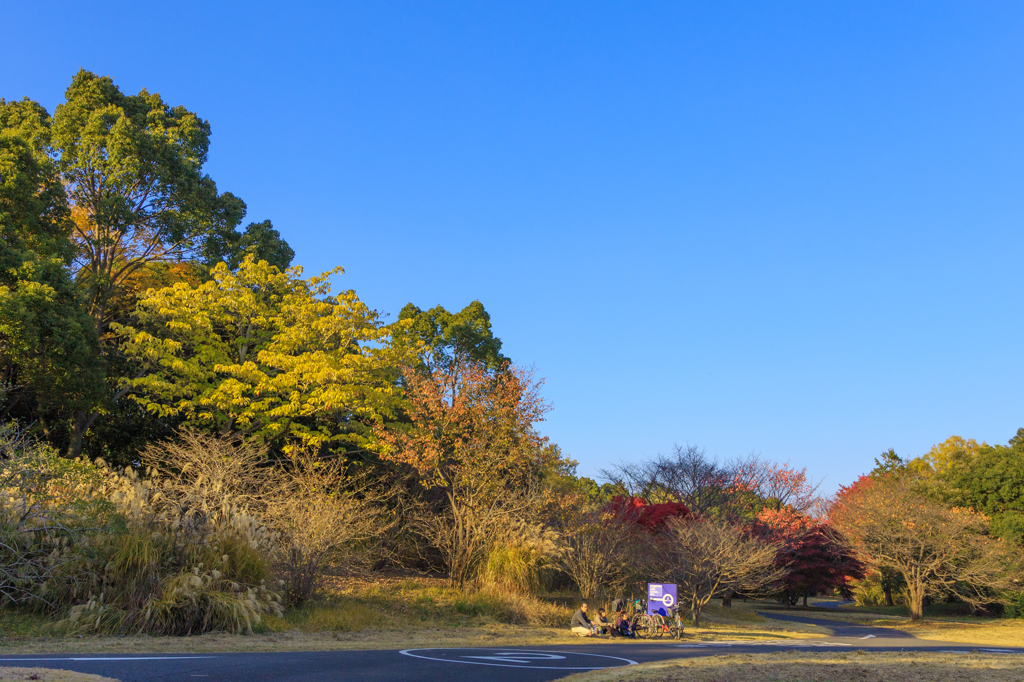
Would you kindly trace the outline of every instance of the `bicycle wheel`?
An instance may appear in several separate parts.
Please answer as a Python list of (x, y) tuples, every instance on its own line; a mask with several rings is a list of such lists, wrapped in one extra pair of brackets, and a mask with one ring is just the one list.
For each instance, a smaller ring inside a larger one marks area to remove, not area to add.
[(653, 638), (660, 637), (661, 633), (661, 630), (657, 621), (656, 618), (648, 615), (642, 615), (638, 623), (638, 632), (642, 632), (644, 638)]

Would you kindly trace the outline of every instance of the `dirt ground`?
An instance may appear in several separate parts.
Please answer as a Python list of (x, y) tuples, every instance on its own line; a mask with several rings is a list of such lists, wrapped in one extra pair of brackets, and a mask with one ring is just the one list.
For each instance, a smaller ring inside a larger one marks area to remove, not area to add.
[(963, 655), (916, 652), (868, 652), (859, 650), (840, 654), (791, 652), (753, 655), (733, 655), (659, 662), (576, 675), (566, 678), (564, 682), (790, 682), (845, 682), (851, 680), (859, 682), (1020, 682), (1024, 677), (1024, 656), (1004, 655)]

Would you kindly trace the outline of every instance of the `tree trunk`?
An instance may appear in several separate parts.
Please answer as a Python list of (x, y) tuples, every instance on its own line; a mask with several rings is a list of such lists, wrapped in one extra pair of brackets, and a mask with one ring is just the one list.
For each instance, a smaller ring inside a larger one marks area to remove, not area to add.
[(885, 600), (885, 605), (890, 607), (894, 605), (891, 587), (887, 586), (884, 586), (883, 589)]
[(727, 590), (723, 593), (722, 606), (726, 608), (731, 608), (732, 600), (734, 593), (732, 590)]
[(78, 458), (81, 454), (84, 436), (88, 429), (96, 419), (99, 413), (92, 411), (79, 411), (75, 415), (72, 428), (68, 452), (68, 458)]
[(791, 596), (790, 591), (787, 590), (784, 594), (785, 609), (791, 609)]
[(692, 620), (692, 624), (694, 628), (699, 628), (700, 618), (700, 608), (692, 608), (691, 611)]
[(803, 594), (803, 607), (806, 608), (808, 607), (808, 593), (806, 590)]
[(908, 580), (907, 583), (909, 601), (908, 606), (910, 613), (911, 621), (917, 621), (923, 619), (924, 586), (920, 584), (914, 583)]

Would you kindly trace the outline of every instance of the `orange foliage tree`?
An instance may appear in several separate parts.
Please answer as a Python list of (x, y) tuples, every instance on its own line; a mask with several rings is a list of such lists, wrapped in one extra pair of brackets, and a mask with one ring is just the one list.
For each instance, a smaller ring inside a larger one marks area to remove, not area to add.
[(534, 430), (549, 408), (538, 393), (541, 382), (534, 380), (531, 372), (507, 364), (490, 370), (485, 363), (462, 357), (441, 368), (408, 367), (403, 370), (406, 402), (406, 423), (377, 429), (383, 459), (412, 467), (425, 487), (441, 491), (446, 502), (444, 511), (425, 515), (421, 531), (442, 555), (452, 583), (460, 586), (473, 576), (487, 552), (504, 530), (515, 526), (536, 502), (528, 493), (545, 467), (550, 467), (554, 449), (544, 447), (547, 439)]
[(922, 619), (924, 596), (952, 594), (968, 603), (979, 605), (1000, 601), (1000, 591), (1013, 587), (1021, 559), (1006, 543), (988, 537), (988, 519), (970, 510), (946, 507), (928, 499), (913, 490), (907, 481), (894, 474), (878, 478), (863, 478), (840, 491), (830, 510), (830, 521), (850, 542), (863, 562), (875, 568), (887, 566), (901, 573), (906, 582), (911, 619)]

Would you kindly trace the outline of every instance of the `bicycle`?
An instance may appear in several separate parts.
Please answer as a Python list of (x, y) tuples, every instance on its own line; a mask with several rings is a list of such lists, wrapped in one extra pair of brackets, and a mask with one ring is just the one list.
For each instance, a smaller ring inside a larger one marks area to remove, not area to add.
[(635, 599), (631, 605), (631, 614), (629, 618), (630, 626), (635, 638), (644, 639), (657, 636), (657, 629), (650, 616), (646, 614), (646, 602), (640, 599)]
[(670, 610), (672, 615), (673, 623), (668, 629), (668, 633), (675, 639), (681, 639), (684, 629), (679, 606), (673, 606)]
[(670, 607), (674, 621), (670, 624), (666, 617), (658, 613), (646, 614), (646, 605), (639, 600), (634, 605), (639, 612), (642, 604), (643, 612), (637, 613), (633, 626), (635, 634), (640, 638), (659, 638), (665, 635), (671, 636), (677, 639), (681, 636), (683, 627), (677, 607)]

